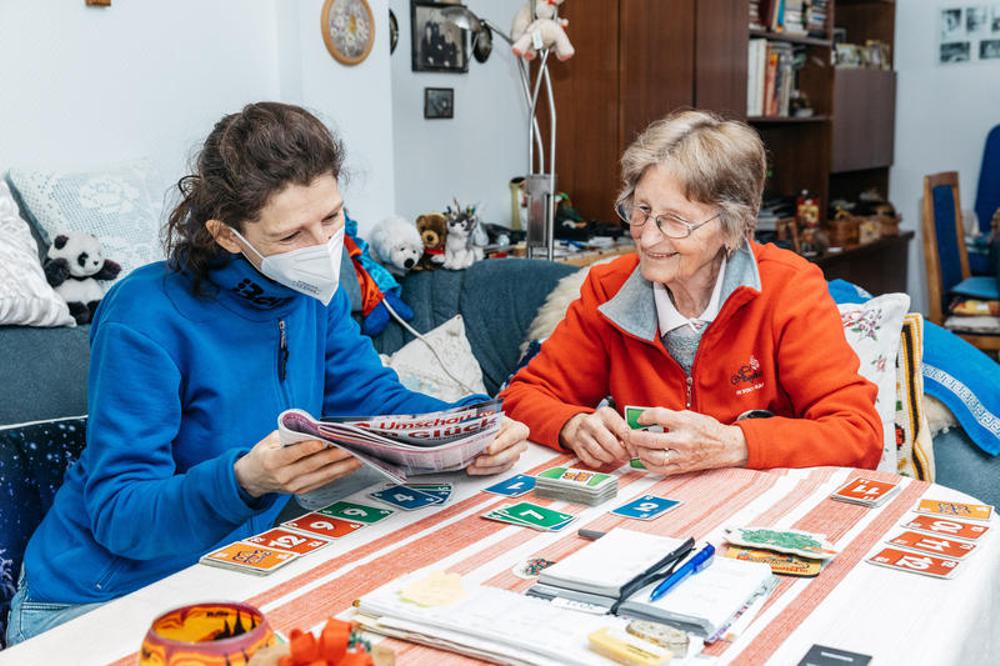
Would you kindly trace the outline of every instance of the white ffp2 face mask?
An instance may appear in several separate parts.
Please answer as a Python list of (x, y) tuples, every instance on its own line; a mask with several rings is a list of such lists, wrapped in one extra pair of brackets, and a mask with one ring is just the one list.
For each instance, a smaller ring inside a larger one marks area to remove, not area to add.
[(245, 244), (244, 253), (253, 252), (260, 260), (259, 270), (262, 274), (287, 287), (317, 299), (325, 305), (329, 304), (339, 285), (340, 267), (345, 232), (342, 226), (330, 239), (327, 243), (267, 256), (261, 255), (236, 229), (232, 230)]

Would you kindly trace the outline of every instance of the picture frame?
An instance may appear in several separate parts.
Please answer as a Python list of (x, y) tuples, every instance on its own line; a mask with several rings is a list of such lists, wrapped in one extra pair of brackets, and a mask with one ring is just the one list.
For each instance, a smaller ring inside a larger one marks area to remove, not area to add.
[(375, 37), (375, 20), (368, 0), (325, 0), (321, 13), (321, 28), (325, 45), (332, 57), (342, 64), (350, 66), (359, 64), (367, 58), (373, 48)]
[(411, 0), (411, 69), (415, 72), (433, 72), (464, 73), (468, 72), (469, 60), (466, 31), (445, 20), (442, 13), (442, 9), (455, 5), (450, 3), (428, 2), (421, 0)]
[(454, 117), (454, 88), (444, 88), (428, 87), (424, 89), (424, 119), (450, 119)]

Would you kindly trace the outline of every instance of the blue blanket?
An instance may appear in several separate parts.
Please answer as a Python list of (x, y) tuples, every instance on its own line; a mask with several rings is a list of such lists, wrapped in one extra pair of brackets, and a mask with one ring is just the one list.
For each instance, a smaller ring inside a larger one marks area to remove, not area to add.
[[(1000, 365), (967, 342), (942, 327), (925, 321), (924, 332), (923, 372), (925, 393), (938, 399), (949, 408), (972, 441), (984, 451), (992, 455), (1000, 454)], [(864, 289), (840, 279), (829, 282), (829, 290), (836, 303), (863, 303), (872, 297)]]

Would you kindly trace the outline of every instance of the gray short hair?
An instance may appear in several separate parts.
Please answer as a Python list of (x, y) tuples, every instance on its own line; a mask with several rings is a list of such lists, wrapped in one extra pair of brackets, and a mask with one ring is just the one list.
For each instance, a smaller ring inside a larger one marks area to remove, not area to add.
[(697, 110), (686, 110), (673, 113), (650, 124), (626, 150), (621, 160), (623, 185), (615, 205), (630, 204), (637, 184), (647, 169), (655, 165), (666, 166), (681, 182), (688, 200), (717, 205), (720, 209), (727, 250), (732, 253), (755, 228), (766, 176), (767, 160), (764, 145), (756, 131), (745, 123), (724, 119), (716, 114)]

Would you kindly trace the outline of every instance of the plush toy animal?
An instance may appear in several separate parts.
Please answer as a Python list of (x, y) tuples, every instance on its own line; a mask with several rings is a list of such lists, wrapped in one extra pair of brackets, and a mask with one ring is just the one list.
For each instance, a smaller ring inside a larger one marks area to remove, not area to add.
[(447, 218), (442, 213), (429, 213), (418, 217), (416, 221), (416, 227), (421, 236), (424, 248), (424, 252), (415, 270), (432, 270), (441, 266), (445, 260), (445, 245), (448, 232)]
[(423, 254), (424, 248), (422, 237), (416, 226), (400, 216), (391, 216), (377, 223), (372, 230), (370, 238), (371, 247), (376, 259), (392, 273), (399, 276), (404, 275), (415, 267)]
[(555, 54), (558, 60), (565, 61), (569, 59), (575, 54), (575, 50), (564, 30), (569, 20), (557, 17), (558, 7), (565, 0), (537, 0), (534, 4), (534, 14), (530, 2), (523, 6), (515, 16), (512, 27), (512, 50), (515, 56), (531, 61), (537, 56), (536, 47), (539, 42), (542, 48), (554, 48)]
[(70, 312), (78, 325), (90, 322), (106, 289), (97, 280), (114, 280), (122, 270), (120, 265), (103, 257), (101, 244), (93, 235), (77, 232), (65, 232), (56, 236), (48, 250), (43, 267), (48, 281), (68, 304)]
[(446, 212), (448, 233), (446, 241), (444, 267), (453, 270), (460, 270), (470, 267), (475, 261), (483, 259), (483, 248), (474, 242), (476, 228), (479, 222), (474, 205), (463, 208), (455, 200), (455, 208), (447, 207)]

